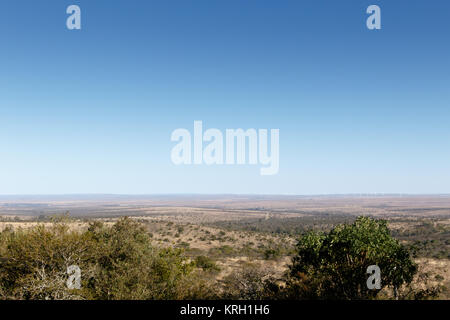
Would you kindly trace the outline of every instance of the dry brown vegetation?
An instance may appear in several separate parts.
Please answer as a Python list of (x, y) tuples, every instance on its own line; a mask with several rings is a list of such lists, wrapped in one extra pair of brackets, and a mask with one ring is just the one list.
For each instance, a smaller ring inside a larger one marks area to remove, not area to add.
[(44, 197), (26, 198), (0, 198), (0, 232), (7, 228), (26, 229), (38, 224), (51, 225), (50, 217), (69, 211), (71, 219), (67, 223), (72, 230), (85, 230), (91, 220), (99, 220), (110, 226), (121, 216), (128, 216), (145, 224), (153, 242), (159, 246), (183, 248), (187, 256), (193, 261), (198, 257), (207, 257), (212, 263), (210, 276), (217, 281), (227, 281), (228, 276), (250, 266), (256, 266), (261, 270), (266, 270), (268, 276), (280, 277), (286, 271), (298, 236), (308, 230), (328, 230), (339, 223), (352, 221), (356, 216), (365, 215), (386, 219), (394, 237), (415, 250), (415, 259), (426, 278), (417, 278), (414, 285), (418, 287), (431, 286), (441, 286), (440, 298), (450, 299), (450, 279), (448, 275), (450, 268), (450, 196), (376, 196), (341, 197), (249, 196), (204, 196), (156, 197), (136, 196), (132, 197), (108, 196), (92, 197), (61, 197), (54, 199)]

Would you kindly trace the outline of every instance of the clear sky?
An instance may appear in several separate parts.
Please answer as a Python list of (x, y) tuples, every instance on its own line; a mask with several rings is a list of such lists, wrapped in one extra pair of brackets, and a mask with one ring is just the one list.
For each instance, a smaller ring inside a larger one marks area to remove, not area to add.
[[(320, 194), (341, 193), (450, 193), (450, 0), (389, 1), (209, 0), (154, 0), (150, 1), (2, 0), (0, 4), (0, 194), (120, 193), (124, 194), (181, 193)], [(193, 120), (202, 120), (205, 128), (251, 128), (280, 129), (280, 170), (276, 176), (260, 176), (260, 166), (176, 166), (171, 162), (170, 153), (175, 143), (170, 141), (171, 132), (179, 127), (193, 130)], [(82, 30), (71, 31), (66, 28), (66, 8), (72, 4), (80, 5), (82, 12)], [(382, 29), (373, 31), (366, 29), (366, 9), (371, 3), (381, 6)]]

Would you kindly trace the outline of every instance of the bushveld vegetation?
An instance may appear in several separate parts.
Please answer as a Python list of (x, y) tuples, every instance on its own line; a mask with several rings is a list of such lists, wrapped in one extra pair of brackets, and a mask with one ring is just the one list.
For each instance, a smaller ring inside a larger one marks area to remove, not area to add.
[[(349, 220), (333, 225), (323, 220), (313, 220), (319, 227), (311, 228), (307, 225), (295, 235), (298, 239), (297, 245), (290, 245), (286, 233), (274, 230), (275, 238), (266, 230), (241, 230), (239, 234), (233, 231), (241, 226), (237, 224), (229, 225), (217, 232), (207, 226), (191, 225), (178, 225), (171, 222), (160, 223), (123, 218), (106, 223), (96, 220), (88, 221), (86, 228), (76, 229), (70, 228), (70, 218), (66, 215), (50, 219), (42, 219), (47, 224), (38, 224), (26, 229), (5, 228), (0, 234), (0, 299), (224, 299), (371, 299), (382, 298), (419, 299), (436, 297), (442, 289), (438, 287), (417, 288), (412, 286), (413, 279), (419, 278), (424, 282), (426, 276), (419, 271), (412, 258), (417, 252), (393, 237), (385, 221), (364, 217)], [(366, 281), (368, 276), (366, 269), (368, 265), (378, 265), (382, 271), (382, 290), (367, 290)], [(232, 258), (243, 255), (249, 257), (248, 262), (243, 262), (237, 270), (233, 270), (221, 278), (216, 277), (222, 268), (219, 259)], [(291, 258), (287, 272), (276, 277), (267, 265), (260, 265), (250, 260), (275, 261), (287, 256)], [(77, 265), (81, 270), (81, 289), (69, 289), (66, 283), (68, 278), (67, 267)], [(207, 251), (189, 247), (189, 242), (196, 235), (205, 243), (218, 243)], [(260, 220), (265, 229), (271, 227), (264, 220)], [(275, 223), (272, 227), (277, 228), (289, 224)]]
[[(91, 223), (86, 232), (70, 231), (66, 224), (57, 222), (53, 227), (38, 226), (31, 229), (14, 231), (6, 230), (1, 233), (1, 254), (0, 284), (2, 297), (8, 299), (178, 299), (193, 298), (208, 287), (202, 287), (198, 278), (194, 280), (193, 265), (186, 260), (181, 249), (157, 248), (151, 245), (150, 238), (144, 227), (131, 219), (123, 218), (109, 228), (98, 222)], [(66, 270), (70, 265), (78, 265), (82, 272), (81, 290), (69, 289), (66, 284), (67, 275)]]
[[(367, 276), (366, 271), (368, 266), (375, 265), (381, 269), (381, 281), (382, 287), (393, 287), (394, 297), (398, 297), (398, 290), (402, 285), (411, 283), (418, 268), (412, 260), (408, 251), (395, 239), (391, 237), (386, 221), (360, 217), (353, 224), (339, 225), (326, 234), (319, 232), (310, 232), (301, 238), (297, 245), (297, 254), (293, 259), (293, 263), (290, 269), (289, 287), (308, 287), (308, 297), (319, 297), (335, 299), (339, 298), (350, 299), (362, 299), (375, 298), (378, 293), (378, 290), (369, 290), (366, 284)], [(305, 294), (300, 290), (293, 290), (294, 297), (297, 293)]]

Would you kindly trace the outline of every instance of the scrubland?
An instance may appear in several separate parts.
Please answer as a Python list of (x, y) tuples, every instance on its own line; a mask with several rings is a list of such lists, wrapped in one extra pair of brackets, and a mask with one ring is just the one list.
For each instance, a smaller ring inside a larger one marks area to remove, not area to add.
[[(450, 268), (450, 199), (444, 196), (430, 197), (316, 197), (308, 198), (282, 197), (278, 198), (262, 197), (225, 197), (201, 198), (192, 197), (147, 199), (110, 198), (98, 199), (64, 199), (49, 201), (48, 199), (16, 200), (3, 203), (0, 198), (0, 231), (4, 234), (13, 231), (34, 230), (40, 226), (49, 229), (62, 222), (70, 232), (87, 233), (94, 223), (102, 223), (102, 228), (111, 229), (126, 216), (144, 230), (151, 246), (160, 250), (175, 250), (172, 256), (179, 254), (183, 262), (191, 266), (190, 276), (200, 277), (201, 281), (186, 278), (182, 281), (193, 281), (204, 288), (194, 288), (184, 285), (183, 293), (158, 297), (163, 298), (280, 298), (274, 291), (273, 285), (285, 287), (289, 280), (285, 277), (291, 271), (293, 258), (298, 254), (297, 241), (310, 231), (329, 232), (339, 224), (351, 224), (360, 216), (386, 220), (390, 235), (408, 251), (418, 270), (407, 290), (421, 293), (413, 295), (404, 294), (404, 298), (431, 298), (450, 299), (450, 279), (448, 275)], [(73, 298), (158, 298), (157, 296), (106, 296), (100, 294), (94, 297), (80, 295)], [(392, 298), (391, 292), (386, 287), (377, 298)], [(240, 287), (244, 282), (247, 292)], [(63, 298), (72, 298), (64, 294)], [(126, 287), (126, 282), (119, 284)], [(268, 293), (266, 297), (261, 292)]]

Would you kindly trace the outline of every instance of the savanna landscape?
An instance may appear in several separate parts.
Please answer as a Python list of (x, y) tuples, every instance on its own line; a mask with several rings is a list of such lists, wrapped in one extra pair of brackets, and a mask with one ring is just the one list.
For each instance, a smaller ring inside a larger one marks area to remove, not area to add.
[[(411, 196), (403, 195), (287, 196), (203, 195), (155, 196), (80, 195), (76, 196), (0, 196), (0, 299), (225, 299), (424, 299), (450, 299), (450, 195)], [(374, 263), (380, 266), (382, 286), (381, 290), (366, 290), (366, 266)], [(81, 273), (81, 287), (75, 289), (67, 287), (67, 268), (71, 265), (79, 266)]]

